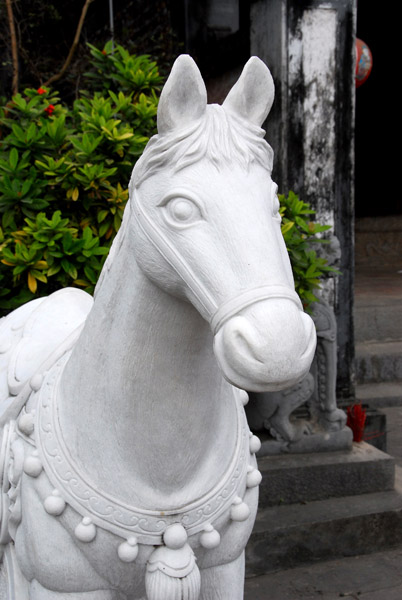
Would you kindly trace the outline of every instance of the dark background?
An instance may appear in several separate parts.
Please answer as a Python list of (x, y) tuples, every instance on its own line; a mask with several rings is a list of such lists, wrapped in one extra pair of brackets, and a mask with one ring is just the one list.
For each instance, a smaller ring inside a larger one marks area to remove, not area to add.
[[(85, 0), (71, 0), (64, 2), (57, 0), (13, 0), (13, 8), (19, 46), (20, 92), (26, 87), (37, 87), (60, 70), (67, 56), (73, 40)], [(135, 54), (149, 54), (157, 61), (162, 71), (168, 71), (172, 62), (183, 47), (176, 32), (175, 13), (170, 7), (176, 3), (163, 0), (113, 0), (114, 20), (114, 32), (116, 41)], [(101, 48), (111, 38), (109, 10), (109, 0), (94, 0), (89, 7), (80, 38), (80, 43), (68, 72), (55, 86), (63, 95), (64, 99), (74, 98), (82, 82), (82, 75), (88, 67), (89, 54), (86, 44), (88, 42)], [(4, 0), (0, 4), (0, 54), (2, 58), (0, 65), (0, 95), (8, 98), (11, 93), (12, 70), (10, 36), (6, 7)]]
[(356, 176), (355, 183), (356, 217), (377, 216), (388, 216), (402, 213), (402, 203), (398, 175), (400, 171), (400, 150), (398, 138), (400, 131), (400, 86), (398, 82), (400, 75), (396, 68), (398, 59), (397, 52), (397, 39), (396, 24), (398, 20), (391, 6), (386, 3), (381, 6), (363, 0), (359, 0), (357, 16), (357, 36), (369, 46), (373, 56), (373, 69), (367, 81), (356, 90), (356, 121), (355, 144)]
[[(205, 80), (212, 79), (244, 63), (249, 57), (249, 20), (250, 2), (246, 0), (229, 0), (212, 9), (216, 4), (203, 0), (113, 0), (114, 26), (114, 39), (135, 54), (147, 54), (157, 61), (163, 74), (167, 75), (175, 58), (182, 52), (190, 53), (196, 61)], [(19, 46), (20, 92), (26, 87), (37, 87), (60, 70), (71, 46), (85, 0), (70, 0), (66, 4), (56, 0), (13, 0), (13, 8)], [(82, 75), (88, 67), (89, 53), (86, 45), (87, 41), (101, 48), (111, 38), (109, 0), (93, 0), (89, 7), (80, 38), (80, 43), (66, 76), (55, 85), (67, 100), (69, 96), (74, 97), (82, 82)], [(0, 50), (2, 58), (0, 65), (0, 95), (9, 97), (11, 93), (12, 63), (10, 36), (5, 0), (0, 3)], [(237, 19), (238, 27), (232, 25)]]

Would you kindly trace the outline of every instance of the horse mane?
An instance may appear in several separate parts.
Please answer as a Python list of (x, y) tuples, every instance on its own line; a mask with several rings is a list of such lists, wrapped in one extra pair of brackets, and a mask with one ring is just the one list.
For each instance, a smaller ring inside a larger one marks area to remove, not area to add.
[(235, 166), (248, 170), (252, 163), (256, 163), (267, 169), (271, 174), (273, 163), (273, 151), (264, 138), (265, 131), (259, 127), (226, 110), (223, 105), (211, 104), (206, 107), (205, 116), (186, 129), (173, 130), (170, 134), (156, 135), (151, 138), (142, 155), (135, 165), (130, 184), (130, 188), (139, 186), (145, 179), (154, 174), (161, 168), (171, 168), (174, 173), (205, 158), (211, 162), (218, 170), (223, 165)]

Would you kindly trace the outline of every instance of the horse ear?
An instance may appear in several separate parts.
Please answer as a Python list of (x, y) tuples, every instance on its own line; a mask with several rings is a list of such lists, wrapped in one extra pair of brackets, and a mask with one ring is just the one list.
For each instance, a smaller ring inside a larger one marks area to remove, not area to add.
[(182, 128), (188, 124), (200, 118), (204, 113), (206, 109), (207, 99), (207, 94), (204, 82), (197, 66), (193, 59), (188, 55), (180, 55), (175, 61), (168, 79), (163, 88), (158, 107), (157, 120), (158, 133), (163, 134), (178, 128)]
[(271, 108), (274, 98), (274, 83), (270, 71), (263, 61), (254, 56), (249, 59), (245, 66), (239, 79), (230, 91), (223, 104), (224, 107), (261, 127)]

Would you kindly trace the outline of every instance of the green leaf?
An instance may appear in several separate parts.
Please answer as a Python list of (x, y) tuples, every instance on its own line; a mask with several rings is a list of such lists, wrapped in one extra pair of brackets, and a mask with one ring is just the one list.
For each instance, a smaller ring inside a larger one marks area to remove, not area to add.
[(84, 267), (84, 272), (86, 276), (91, 283), (95, 284), (97, 280), (97, 275), (93, 269), (88, 265)]
[(60, 265), (52, 265), (47, 271), (47, 276), (50, 277), (56, 274), (60, 271), (61, 267)]
[(17, 166), (19, 157), (18, 151), (15, 147), (11, 149), (9, 157), (9, 163), (12, 170), (15, 170)]
[(106, 210), (100, 210), (97, 214), (97, 221), (98, 223), (102, 223), (106, 218), (109, 214), (109, 211), (105, 209)]
[(66, 273), (73, 279), (77, 279), (78, 276), (76, 267), (67, 260), (64, 257), (61, 261), (61, 266)]

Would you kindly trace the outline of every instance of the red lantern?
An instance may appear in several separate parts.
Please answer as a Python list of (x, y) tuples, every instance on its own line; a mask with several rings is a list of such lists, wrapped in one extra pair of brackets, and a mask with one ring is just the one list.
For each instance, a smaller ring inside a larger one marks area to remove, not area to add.
[(373, 64), (373, 60), (371, 52), (369, 48), (366, 43), (356, 37), (356, 61), (355, 78), (355, 82), (356, 88), (361, 86), (368, 78), (371, 72)]

